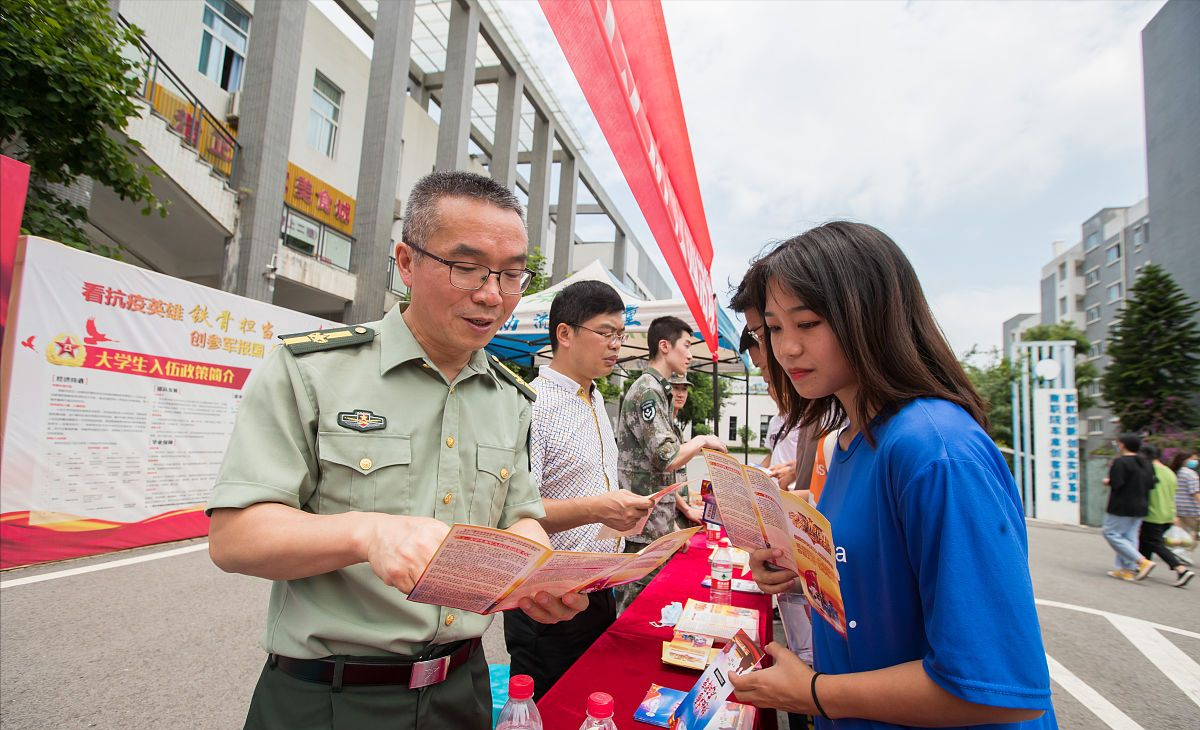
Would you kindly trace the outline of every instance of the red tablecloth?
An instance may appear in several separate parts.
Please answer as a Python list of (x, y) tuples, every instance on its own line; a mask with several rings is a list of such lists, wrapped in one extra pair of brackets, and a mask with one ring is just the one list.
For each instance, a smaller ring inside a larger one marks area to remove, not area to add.
[[(576, 730), (585, 720), (586, 700), (591, 692), (604, 691), (613, 696), (615, 703), (614, 721), (621, 728), (649, 728), (653, 726), (633, 721), (633, 714), (652, 683), (685, 691), (691, 688), (701, 673), (661, 663), (662, 642), (672, 639), (673, 628), (654, 628), (649, 622), (659, 620), (662, 608), (673, 600), (684, 604), (689, 597), (708, 601), (709, 590), (701, 585), (701, 580), (708, 572), (710, 550), (704, 547), (704, 533), (699, 531), (690, 541), (688, 551), (678, 553), (670, 559), (659, 574), (610, 627), (537, 704), (546, 730)], [(759, 637), (763, 646), (773, 639), (771, 598), (764, 595), (733, 592), (733, 604), (759, 610)], [(759, 727), (776, 728), (774, 712), (759, 712)]]

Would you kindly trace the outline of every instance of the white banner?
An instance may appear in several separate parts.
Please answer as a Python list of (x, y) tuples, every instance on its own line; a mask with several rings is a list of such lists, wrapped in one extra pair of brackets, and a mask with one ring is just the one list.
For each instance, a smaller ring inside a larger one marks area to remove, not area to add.
[(278, 335), (337, 324), (76, 250), (51, 241), (29, 238), (18, 260), (17, 282), (7, 337), (2, 464), (0, 468), (0, 513), (28, 512), (29, 525), (77, 522), (81, 530), (134, 522), (172, 511), (206, 502), (230, 434), (247, 377), (278, 344)]
[(1034, 473), (1034, 504), (1036, 518), (1070, 524), (1080, 524), (1080, 467), (1078, 437), (1078, 402), (1076, 389), (1038, 389), (1033, 391)]

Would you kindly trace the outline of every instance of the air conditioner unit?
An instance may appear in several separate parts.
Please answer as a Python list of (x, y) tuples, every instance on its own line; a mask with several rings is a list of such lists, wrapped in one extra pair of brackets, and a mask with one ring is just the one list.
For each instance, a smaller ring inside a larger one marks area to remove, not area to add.
[(226, 122), (236, 126), (240, 116), (240, 101), (241, 95), (240, 91), (234, 91), (229, 94), (225, 118)]

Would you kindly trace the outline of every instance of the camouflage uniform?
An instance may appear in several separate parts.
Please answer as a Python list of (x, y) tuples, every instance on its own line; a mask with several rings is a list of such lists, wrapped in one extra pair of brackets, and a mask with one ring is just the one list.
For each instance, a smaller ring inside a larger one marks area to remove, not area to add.
[[(672, 422), (670, 385), (653, 368), (649, 368), (632, 385), (622, 401), (616, 437), (618, 454), (618, 476), (621, 487), (643, 496), (648, 496), (675, 481), (675, 473), (664, 469), (678, 453), (681, 442)], [(674, 531), (676, 511), (674, 495), (661, 499), (653, 510), (642, 533), (626, 538), (625, 552), (636, 552), (657, 538)], [(657, 570), (638, 581), (618, 588), (621, 611), (625, 608), (657, 574)]]

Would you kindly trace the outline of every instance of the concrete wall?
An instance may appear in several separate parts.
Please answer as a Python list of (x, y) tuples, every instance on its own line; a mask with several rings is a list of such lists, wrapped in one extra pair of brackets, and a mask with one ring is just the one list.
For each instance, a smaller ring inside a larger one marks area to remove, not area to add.
[(1200, 301), (1200, 124), (1200, 7), (1200, 3), (1189, 0), (1169, 0), (1142, 32), (1147, 154), (1153, 260), (1168, 270), (1174, 279), (1193, 299)]

